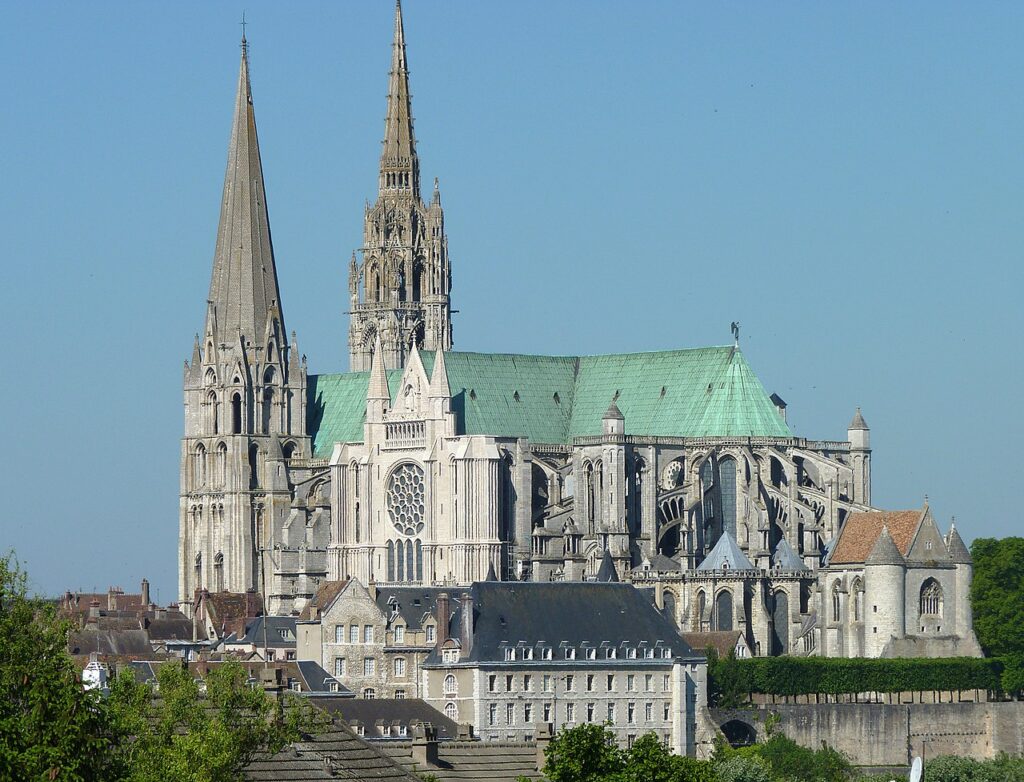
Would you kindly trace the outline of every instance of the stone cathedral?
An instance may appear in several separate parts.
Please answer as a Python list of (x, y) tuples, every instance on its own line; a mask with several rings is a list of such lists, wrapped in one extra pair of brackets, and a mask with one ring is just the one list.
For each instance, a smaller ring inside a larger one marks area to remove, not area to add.
[(397, 5), (377, 201), (365, 210), (362, 244), (349, 263), (349, 373), (310, 375), (294, 334), (285, 330), (244, 41), (205, 322), (184, 370), (185, 433), (181, 455), (179, 598), (188, 611), (199, 590), (261, 593), (271, 613), (297, 613), (325, 579), (358, 578), (362, 583), (467, 584), (477, 581), (622, 579), (649, 588), (655, 603), (685, 631), (735, 631), (754, 654), (978, 654), (969, 607), (970, 555), (954, 527), (942, 536), (928, 508), (890, 512), (872, 507), (870, 431), (858, 409), (843, 441), (810, 440), (790, 431), (783, 399), (767, 394), (736, 341), (726, 346), (596, 356), (543, 356), (455, 352), (451, 319), (452, 274), (437, 178), (428, 204), (422, 200), (401, 7)]

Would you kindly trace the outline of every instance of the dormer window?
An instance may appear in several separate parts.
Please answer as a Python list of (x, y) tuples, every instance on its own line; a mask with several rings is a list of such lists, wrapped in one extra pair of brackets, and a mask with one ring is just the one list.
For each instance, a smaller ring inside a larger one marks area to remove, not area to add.
[(672, 654), (671, 649), (666, 647), (662, 649), (662, 658), (667, 659), (671, 658)]
[(575, 648), (567, 647), (564, 651), (564, 656), (566, 660), (571, 660), (576, 658), (576, 652)]
[(637, 650), (632, 647), (628, 647), (626, 651), (626, 655), (627, 659), (636, 659), (637, 655)]
[(591, 648), (587, 648), (586, 653), (586, 659), (591, 660), (596, 660), (596, 654), (597, 650), (592, 647)]
[(654, 649), (650, 648), (644, 648), (644, 659), (653, 659), (655, 655), (654, 654)]
[(504, 659), (507, 661), (514, 661), (516, 658), (516, 653), (515, 648), (509, 647), (505, 649)]
[[(442, 650), (442, 660), (444, 664), (454, 664), (458, 662), (459, 658), (459, 651), (456, 647)], [(509, 659), (507, 655), (505, 659)], [(505, 650), (510, 651), (515, 651), (513, 650)]]
[(552, 649), (549, 647), (544, 647), (542, 650), (542, 660), (552, 660), (553, 656)]
[(523, 660), (534, 660), (534, 651), (532, 647), (525, 647), (523, 650)]
[(436, 627), (433, 625), (428, 625), (426, 628), (426, 643), (431, 644), (436, 643)]
[(608, 647), (606, 650), (606, 659), (617, 659), (617, 649), (614, 647)]

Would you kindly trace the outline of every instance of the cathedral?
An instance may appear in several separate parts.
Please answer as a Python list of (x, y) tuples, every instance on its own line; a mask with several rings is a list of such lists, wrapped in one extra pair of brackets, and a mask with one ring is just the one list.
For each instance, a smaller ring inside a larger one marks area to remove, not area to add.
[(185, 433), (181, 452), (179, 600), (189, 611), (200, 591), (260, 592), (272, 614), (299, 613), (323, 582), (354, 578), (364, 584), (465, 585), (483, 581), (627, 580), (649, 589), (656, 603), (683, 631), (737, 630), (756, 654), (977, 654), (969, 612), (970, 556), (954, 527), (943, 537), (928, 510), (886, 512), (871, 506), (871, 432), (858, 409), (842, 442), (798, 437), (787, 424), (785, 401), (766, 392), (735, 339), (731, 345), (609, 355), (553, 356), (458, 352), (451, 324), (452, 277), (440, 192), (435, 178), (429, 203), (424, 201), (412, 117), (402, 10), (397, 4), (377, 200), (365, 209), (363, 241), (349, 263), (349, 373), (311, 375), (283, 318), (244, 41), (205, 322), (184, 370)]

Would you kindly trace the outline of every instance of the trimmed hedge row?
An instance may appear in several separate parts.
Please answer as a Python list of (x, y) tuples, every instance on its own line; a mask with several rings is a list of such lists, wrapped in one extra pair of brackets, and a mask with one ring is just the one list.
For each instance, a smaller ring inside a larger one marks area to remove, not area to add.
[(821, 694), (838, 695), (864, 692), (949, 691), (978, 689), (992, 691), (1000, 691), (1003, 663), (997, 659), (959, 658), (929, 659), (891, 659), (792, 657), (785, 656), (744, 659), (729, 658), (719, 659), (713, 655), (709, 657), (709, 686), (713, 697), (717, 694), (731, 700), (741, 694), (758, 693), (782, 696)]

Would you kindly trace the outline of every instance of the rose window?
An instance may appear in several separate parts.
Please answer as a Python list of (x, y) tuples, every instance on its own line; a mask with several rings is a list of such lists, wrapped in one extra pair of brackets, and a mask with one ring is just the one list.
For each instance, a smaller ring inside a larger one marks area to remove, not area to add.
[(416, 465), (407, 463), (400, 466), (392, 473), (387, 489), (386, 502), (391, 521), (400, 533), (411, 536), (421, 532), (424, 526), (425, 504), (424, 471)]

